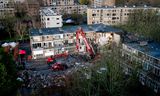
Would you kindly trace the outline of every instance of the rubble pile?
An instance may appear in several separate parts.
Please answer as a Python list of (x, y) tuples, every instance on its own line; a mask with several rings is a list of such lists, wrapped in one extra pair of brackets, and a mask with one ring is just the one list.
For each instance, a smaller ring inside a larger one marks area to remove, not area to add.
[(50, 74), (52, 73), (44, 74), (39, 73), (41, 72), (33, 71), (25, 70), (25, 72), (24, 70), (20, 76), (19, 74), (19, 77), (17, 79), (22, 82), (24, 87), (35, 89), (50, 87), (56, 86), (60, 87), (59, 86), (63, 87), (67, 86), (65, 84), (65, 77), (63, 75), (57, 74)]
[(61, 71), (54, 71), (49, 68), (48, 68), (47, 64), (43, 64), (45, 63), (44, 59), (43, 61), (41, 60), (33, 62), (28, 62), (27, 69), (22, 71), (18, 76), (17, 80), (21, 81), (25, 87), (35, 89), (44, 88), (55, 87), (53, 86), (60, 87), (66, 87), (66, 79), (68, 75), (73, 73), (77, 71), (80, 68), (88, 68), (89, 65), (93, 65), (89, 63), (87, 63), (84, 61), (82, 56), (74, 55), (70, 55), (66, 58), (61, 58), (58, 60), (55, 61), (59, 62), (66, 63), (69, 68), (65, 70)]

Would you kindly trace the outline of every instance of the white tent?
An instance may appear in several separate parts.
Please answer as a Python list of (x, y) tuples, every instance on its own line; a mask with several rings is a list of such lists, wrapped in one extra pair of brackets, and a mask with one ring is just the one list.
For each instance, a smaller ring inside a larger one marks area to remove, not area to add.
[(8, 43), (4, 43), (3, 45), (2, 43), (2, 47), (6, 47), (10, 45)]
[(9, 44), (12, 48), (16, 47), (17, 43), (13, 42), (10, 42)]

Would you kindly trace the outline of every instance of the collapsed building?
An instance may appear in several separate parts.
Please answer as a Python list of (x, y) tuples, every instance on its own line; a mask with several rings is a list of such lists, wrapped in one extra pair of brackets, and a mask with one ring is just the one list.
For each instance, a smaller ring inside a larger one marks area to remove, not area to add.
[[(73, 53), (77, 51), (76, 48), (76, 30), (80, 27), (84, 30), (86, 37), (89, 43), (92, 44), (93, 47), (95, 45), (93, 44), (102, 45), (109, 43), (109, 41), (112, 41), (116, 43), (117, 44), (119, 44), (120, 40), (120, 33), (123, 31), (112, 27), (101, 24), (95, 24), (93, 25), (85, 25), (69, 26), (65, 26), (61, 28), (50, 28), (32, 29), (30, 31), (30, 42), (32, 54), (32, 58), (34, 59), (47, 57), (53, 55), (60, 54), (64, 52)], [(80, 48), (79, 51), (80, 52), (84, 53), (87, 52), (86, 46), (83, 41), (83, 37), (81, 35), (79, 39)]]

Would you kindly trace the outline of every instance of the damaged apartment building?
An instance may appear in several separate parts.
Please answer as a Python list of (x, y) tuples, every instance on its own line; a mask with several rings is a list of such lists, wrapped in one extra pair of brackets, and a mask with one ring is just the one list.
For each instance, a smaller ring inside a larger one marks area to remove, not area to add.
[[(76, 47), (76, 30), (80, 27), (82, 28), (86, 35), (86, 37), (89, 43), (91, 44), (98, 44), (99, 46), (102, 45), (106, 44), (109, 42), (110, 38), (117, 44), (120, 42), (120, 35), (117, 33), (121, 33), (122, 31), (118, 29), (113, 28), (102, 24), (96, 24), (92, 25), (87, 25), (67, 26), (60, 28), (48, 28), (34, 29), (30, 30), (30, 42), (32, 54), (33, 59), (42, 58), (44, 58), (53, 55), (60, 54), (65, 52), (72, 53), (77, 52)], [(80, 36), (79, 40), (80, 44), (80, 48), (79, 52), (83, 52), (83, 53), (87, 52), (86, 46), (84, 42), (82, 36)], [(95, 47), (93, 45), (91, 46)]]

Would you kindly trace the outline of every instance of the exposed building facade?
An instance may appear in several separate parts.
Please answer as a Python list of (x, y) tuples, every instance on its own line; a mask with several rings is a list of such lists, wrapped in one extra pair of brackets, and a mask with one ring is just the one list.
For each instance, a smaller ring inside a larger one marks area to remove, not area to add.
[(63, 23), (62, 22), (62, 15), (60, 15), (54, 12), (53, 10), (49, 9), (45, 8), (47, 9), (41, 9), (40, 11), (41, 23), (41, 27), (44, 28), (60, 27), (62, 27)]
[[(33, 59), (42, 58), (57, 54), (60, 54), (67, 51), (68, 52), (70, 53), (77, 52), (76, 47), (76, 30), (80, 27), (78, 26), (69, 26), (71, 27), (53, 28), (48, 28), (36, 29), (32, 29), (30, 32), (30, 42), (31, 46), (32, 54)], [(93, 25), (89, 25), (91, 26), (85, 25), (81, 25), (82, 28), (86, 34), (86, 37), (89, 42), (89, 43), (93, 42), (96, 44), (106, 43), (106, 45), (109, 41), (109, 38), (111, 38), (111, 33), (114, 34), (112, 40), (116, 42), (116, 43), (120, 42), (120, 35), (116, 34), (117, 33), (121, 32), (121, 30), (118, 30), (108, 26), (105, 26), (101, 24), (97, 24)], [(80, 35), (80, 48), (79, 52), (86, 52), (86, 46), (83, 41), (83, 39)]]
[(87, 11), (87, 23), (90, 24), (100, 24), (100, 23), (108, 25), (114, 25), (126, 23), (128, 19), (129, 15), (130, 14), (134, 12), (134, 10), (159, 10), (159, 8), (151, 7), (103, 7), (105, 8), (101, 7), (103, 8), (88, 8)]

